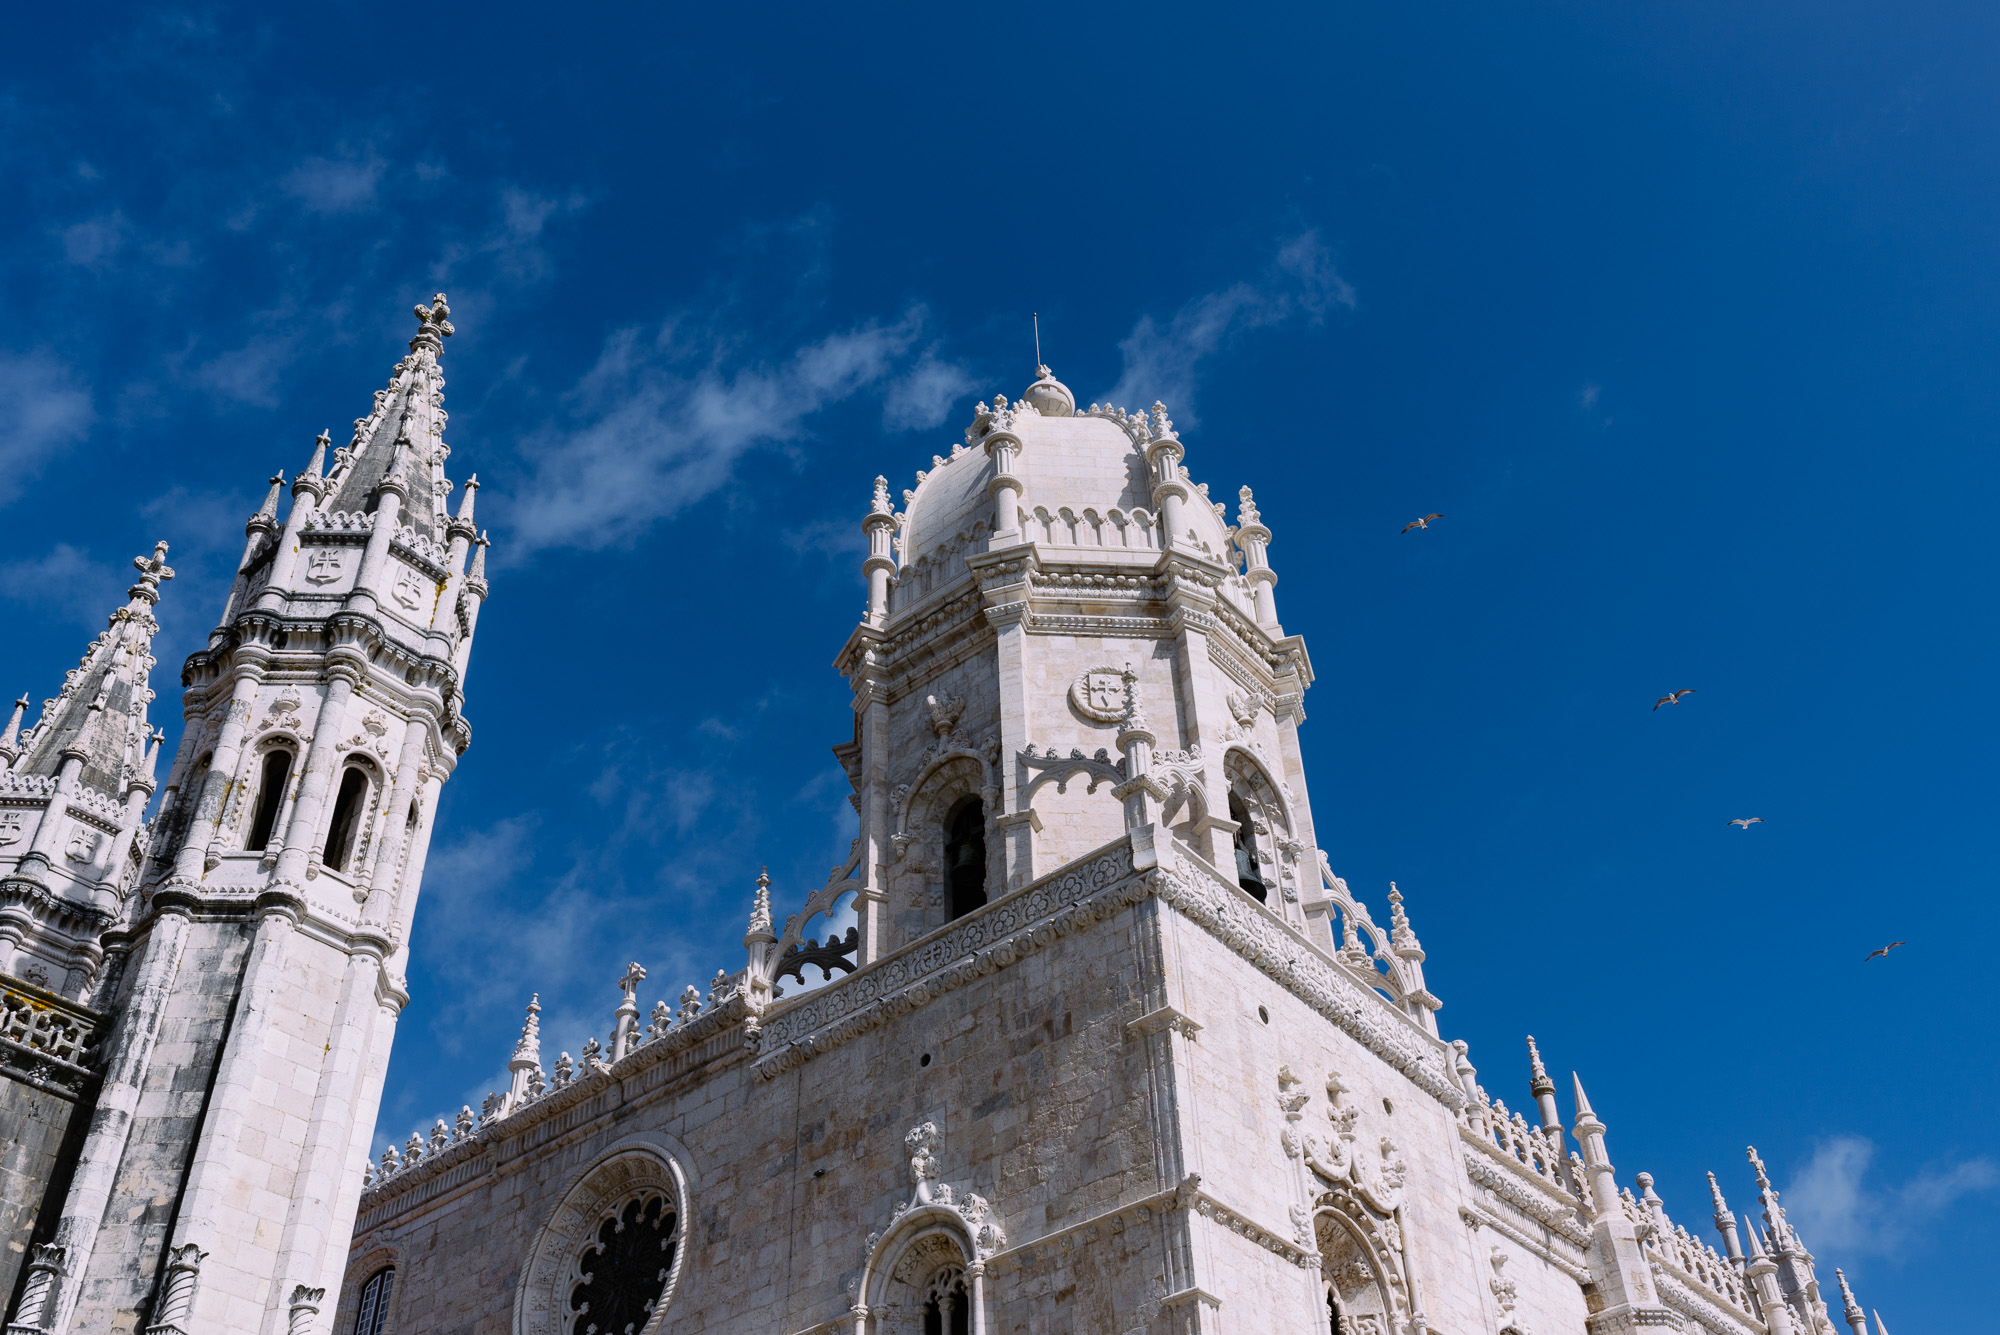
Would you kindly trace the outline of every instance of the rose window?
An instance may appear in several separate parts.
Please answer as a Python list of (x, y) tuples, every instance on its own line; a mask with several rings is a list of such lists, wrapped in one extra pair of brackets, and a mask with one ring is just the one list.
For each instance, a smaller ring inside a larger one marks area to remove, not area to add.
[(595, 1242), (579, 1256), (569, 1298), (568, 1335), (638, 1335), (651, 1320), (672, 1270), (679, 1241), (677, 1212), (666, 1194), (650, 1190), (608, 1211), (596, 1231)]

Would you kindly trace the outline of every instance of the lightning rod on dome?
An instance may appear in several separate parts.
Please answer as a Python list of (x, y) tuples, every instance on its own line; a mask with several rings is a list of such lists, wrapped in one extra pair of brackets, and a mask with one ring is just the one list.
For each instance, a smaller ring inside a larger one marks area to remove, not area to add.
[(1031, 312), (1031, 320), (1033, 321), (1036, 362), (1038, 369), (1042, 364), (1039, 345), (1039, 321), (1038, 312)]

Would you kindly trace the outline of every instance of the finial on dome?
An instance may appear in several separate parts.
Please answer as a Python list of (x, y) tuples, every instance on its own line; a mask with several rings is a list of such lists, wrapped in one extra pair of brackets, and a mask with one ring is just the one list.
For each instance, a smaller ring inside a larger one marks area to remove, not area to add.
[(1023, 397), (1043, 417), (1065, 417), (1075, 415), (1075, 399), (1068, 387), (1054, 378), (1049, 366), (1038, 363), (1036, 369), (1038, 378), (1024, 393)]
[(893, 513), (886, 476), (878, 476), (874, 481), (874, 487), (871, 505), (871, 514), (888, 515)]
[(420, 304), (414, 307), (414, 313), (420, 322), (419, 330), (410, 343), (412, 353), (427, 347), (434, 355), (441, 355), (443, 338), (451, 336), (456, 332), (448, 319), (450, 312), (445, 293), (436, 293), (429, 305)]

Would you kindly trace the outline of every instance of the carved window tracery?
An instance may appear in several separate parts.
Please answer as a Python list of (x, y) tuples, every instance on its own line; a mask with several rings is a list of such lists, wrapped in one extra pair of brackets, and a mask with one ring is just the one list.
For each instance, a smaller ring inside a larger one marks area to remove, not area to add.
[(679, 1245), (678, 1213), (665, 1193), (647, 1189), (606, 1212), (597, 1229), (594, 1244), (577, 1258), (577, 1272), (570, 1288), (565, 1335), (635, 1335), (649, 1324), (665, 1289)]
[(971, 1302), (962, 1266), (948, 1265), (936, 1272), (924, 1289), (923, 1324), (924, 1335), (970, 1335)]

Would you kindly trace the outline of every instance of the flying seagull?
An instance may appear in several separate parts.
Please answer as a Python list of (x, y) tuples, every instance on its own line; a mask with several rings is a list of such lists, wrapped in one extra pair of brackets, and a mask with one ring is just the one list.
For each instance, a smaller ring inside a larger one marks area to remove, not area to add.
[(1695, 688), (1678, 690), (1660, 698), (1653, 707), (1654, 712), (1663, 705), (1678, 705), (1684, 696), (1695, 693)]
[(1438, 513), (1431, 513), (1416, 519), (1405, 525), (1401, 532), (1406, 533), (1412, 529), (1428, 530), (1429, 521), (1441, 519), (1442, 515)]
[(1887, 956), (1892, 950), (1907, 943), (1902, 941), (1892, 941), (1888, 945), (1873, 951), (1863, 959), (1865, 963), (1876, 958)]
[(1757, 823), (1763, 823), (1763, 818), (1759, 817), (1751, 818), (1738, 818), (1727, 821), (1728, 825), (1738, 826), (1747, 832), (1750, 825)]

